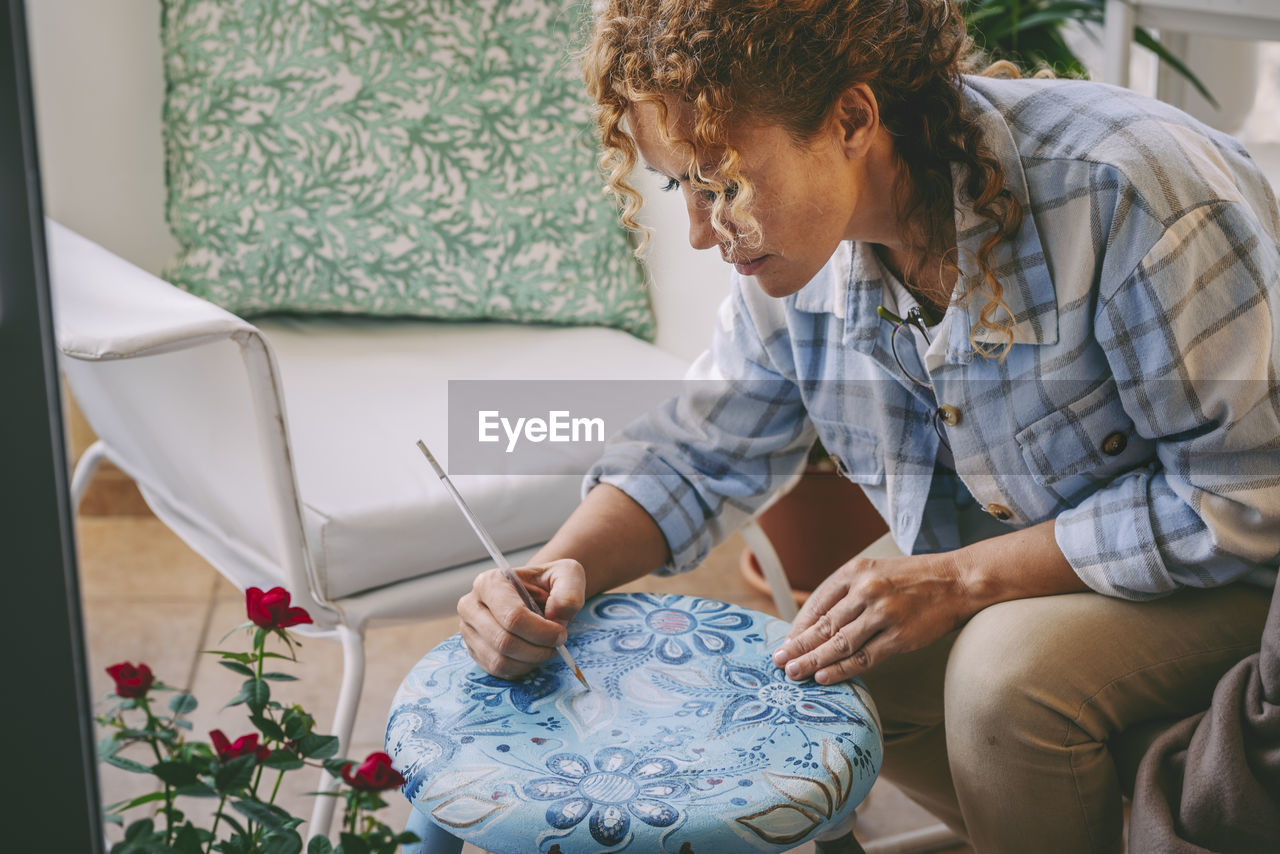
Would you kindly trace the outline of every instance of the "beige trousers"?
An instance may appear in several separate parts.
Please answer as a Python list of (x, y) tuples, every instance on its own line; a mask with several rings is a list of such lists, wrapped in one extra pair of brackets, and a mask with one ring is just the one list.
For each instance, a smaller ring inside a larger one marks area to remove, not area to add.
[(1135, 603), (1084, 592), (1006, 602), (983, 610), (958, 631), (921, 650), (887, 660), (864, 675), (882, 719), (887, 740), (882, 775), (969, 840), (979, 854), (1120, 852), (1122, 836), (1122, 789), (1113, 750), (1116, 735), (1147, 722), (1178, 719), (1207, 707), (1217, 679), (1240, 659), (1258, 650), (1271, 591), (1238, 584), (1211, 590), (1185, 590), (1158, 601)]

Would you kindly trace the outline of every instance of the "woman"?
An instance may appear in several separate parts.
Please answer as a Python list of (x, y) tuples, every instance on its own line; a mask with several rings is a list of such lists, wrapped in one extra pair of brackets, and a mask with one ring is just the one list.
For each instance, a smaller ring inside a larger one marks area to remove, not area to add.
[(1279, 227), (1276, 200), (1240, 144), (1166, 106), (1096, 83), (968, 77), (970, 47), (956, 6), (935, 0), (614, 1), (600, 17), (584, 61), (589, 89), (597, 102), (608, 182), (632, 227), (640, 198), (626, 180), (640, 161), (686, 199), (693, 247), (718, 250), (735, 271), (712, 349), (693, 369), (704, 382), (628, 429), (591, 471), (584, 501), (523, 575), (547, 604), (546, 620), (529, 613), (496, 573), (483, 574), (459, 604), (463, 637), (480, 666), (512, 678), (547, 660), (585, 598), (654, 570), (689, 570), (796, 470), (816, 435), (881, 511), (906, 557), (849, 561), (812, 594), (774, 660), (790, 677), (830, 683), (861, 675), (885, 718), (885, 775), (983, 851), (1120, 851), (1121, 795), (1113, 736), (1205, 705), (1220, 674), (1256, 648), (1280, 552)]

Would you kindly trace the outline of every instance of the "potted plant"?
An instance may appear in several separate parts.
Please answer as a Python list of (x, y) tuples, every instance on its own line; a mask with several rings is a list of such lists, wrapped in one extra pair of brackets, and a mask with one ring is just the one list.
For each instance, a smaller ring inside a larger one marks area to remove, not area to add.
[[(798, 603), (803, 603), (817, 586), (837, 568), (887, 532), (888, 527), (860, 487), (842, 476), (821, 443), (815, 443), (809, 454), (805, 469), (795, 487), (760, 515), (756, 520), (774, 548)], [(755, 555), (750, 549), (743, 549), (740, 560), (740, 568), (748, 585), (766, 594), (771, 593)]]
[[(1008, 60), (1025, 69), (1047, 68), (1058, 76), (1087, 77), (1087, 71), (1064, 37), (1064, 30), (1072, 23), (1089, 24), (1101, 27), (1105, 17), (1106, 0), (964, 0), (963, 9), (968, 31), (976, 43), (994, 59)], [(1133, 37), (1135, 43), (1152, 51), (1159, 59), (1174, 69), (1215, 107), (1217, 102), (1196, 75), (1176, 56), (1171, 53), (1147, 29), (1135, 27)]]

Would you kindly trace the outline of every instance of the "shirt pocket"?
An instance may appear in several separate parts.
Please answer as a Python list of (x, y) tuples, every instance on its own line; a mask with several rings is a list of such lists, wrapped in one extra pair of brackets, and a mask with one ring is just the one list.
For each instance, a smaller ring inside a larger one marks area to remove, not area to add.
[(1054, 484), (1072, 477), (1083, 477), (1093, 481), (1108, 480), (1149, 460), (1154, 450), (1154, 443), (1137, 435), (1134, 423), (1123, 408), (1114, 379), (1108, 380), (1076, 399), (1059, 407), (1018, 432), (1015, 438), (1024, 461), (1035, 481), (1043, 485)]
[(879, 453), (879, 442), (874, 433), (862, 427), (823, 419), (812, 419), (823, 446), (842, 476), (855, 483), (867, 485), (882, 484), (885, 476), (884, 462)]

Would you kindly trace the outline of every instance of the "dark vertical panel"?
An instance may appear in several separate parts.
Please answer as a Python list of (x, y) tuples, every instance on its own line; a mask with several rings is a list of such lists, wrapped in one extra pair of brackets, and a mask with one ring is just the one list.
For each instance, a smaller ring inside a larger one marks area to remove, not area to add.
[(1, 848), (14, 852), (100, 852), (103, 847), (77, 581), (73, 545), (63, 433), (48, 286), (23, 0), (4, 0), (0, 24), (0, 497), (0, 687), (3, 824)]

